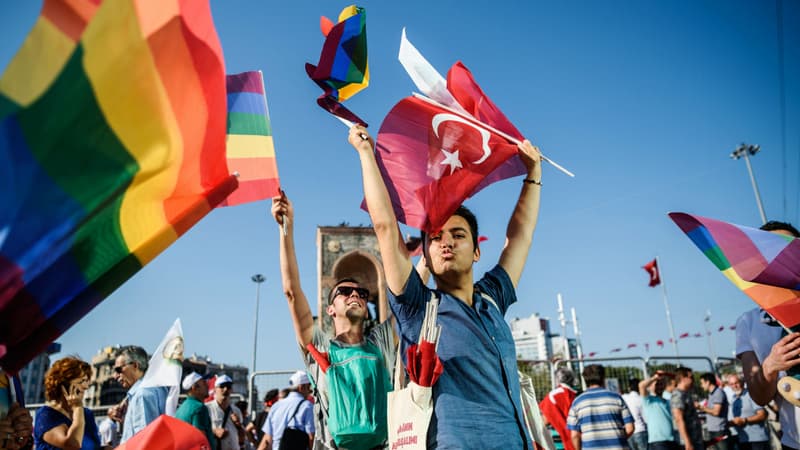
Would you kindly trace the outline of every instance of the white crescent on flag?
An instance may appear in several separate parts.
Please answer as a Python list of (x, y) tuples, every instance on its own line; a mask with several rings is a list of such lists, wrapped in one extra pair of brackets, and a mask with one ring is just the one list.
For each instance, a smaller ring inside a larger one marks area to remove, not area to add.
[(443, 123), (449, 121), (453, 121), (467, 125), (477, 130), (480, 134), (482, 138), (482, 149), (483, 153), (482, 157), (472, 163), (477, 165), (482, 163), (491, 156), (491, 149), (488, 144), (491, 136), (489, 131), (479, 127), (473, 123), (457, 115), (448, 113), (441, 113), (435, 115), (432, 119), (432, 126), (435, 136), (439, 139), (439, 126)]

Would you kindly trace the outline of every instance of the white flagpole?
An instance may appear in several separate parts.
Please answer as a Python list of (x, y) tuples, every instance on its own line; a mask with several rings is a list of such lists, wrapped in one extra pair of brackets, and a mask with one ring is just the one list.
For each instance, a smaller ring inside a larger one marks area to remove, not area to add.
[[(412, 93), (413, 96), (421, 100), (438, 107), (444, 109), (453, 114), (470, 121), (474, 124), (482, 127), (516, 144), (521, 144), (520, 140), (509, 135), (483, 122), (478, 120), (470, 115), (466, 115), (462, 112), (447, 106), (428, 97), (418, 93)], [(541, 156), (542, 160), (550, 164), (563, 173), (571, 177), (575, 176), (573, 173), (548, 158), (543, 153)]]
[(656, 265), (658, 272), (663, 291), (663, 297), (665, 308), (666, 316), (675, 352), (676, 358), (680, 358), (678, 349), (678, 345), (677, 340), (675, 336), (674, 329), (667, 297), (667, 292), (661, 265), (657, 256), (655, 257)]
[[(571, 313), (573, 325), (573, 329), (576, 339), (577, 354), (579, 362), (579, 372), (582, 376), (583, 368), (583, 354), (581, 340), (581, 334), (578, 323), (576, 311), (574, 307), (571, 307)], [(581, 375), (581, 379), (583, 378)]]

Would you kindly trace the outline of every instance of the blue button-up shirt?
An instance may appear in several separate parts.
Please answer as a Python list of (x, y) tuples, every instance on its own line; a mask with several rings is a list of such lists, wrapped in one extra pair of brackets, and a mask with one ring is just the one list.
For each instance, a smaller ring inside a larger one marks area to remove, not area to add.
[[(437, 352), (445, 370), (433, 388), (434, 412), (428, 432), (428, 448), (453, 448), (510, 449), (533, 448), (526, 429), (521, 405), (515, 346), (510, 329), (504, 318), (507, 308), (517, 300), (513, 283), (503, 268), (497, 265), (475, 284), (472, 307), (451, 295), (437, 290), (436, 294), (440, 299), (438, 321), (442, 328)], [(432, 291), (423, 284), (416, 270), (412, 269), (403, 294), (396, 296), (389, 292), (390, 305), (397, 319), (402, 339), (404, 358), (408, 344), (417, 343), (425, 313), (425, 304), (430, 300)], [(481, 296), (482, 291), (495, 301), (497, 308)]]
[(128, 404), (124, 421), (123, 432), (121, 442), (125, 442), (136, 433), (140, 431), (153, 421), (160, 415), (165, 413), (166, 400), (170, 389), (166, 387), (149, 387), (145, 388), (141, 387), (141, 378), (134, 383), (127, 393)]
[[(280, 446), (280, 441), (286, 428), (288, 427), (300, 429), (310, 435), (315, 433), (315, 429), (313, 413), (313, 404), (305, 399), (300, 393), (293, 391), (288, 394), (287, 397), (279, 401), (273, 405), (261, 430), (272, 437), (272, 448), (277, 450)], [(304, 402), (303, 404), (298, 407), (299, 402)], [(296, 415), (292, 415), (296, 410)]]

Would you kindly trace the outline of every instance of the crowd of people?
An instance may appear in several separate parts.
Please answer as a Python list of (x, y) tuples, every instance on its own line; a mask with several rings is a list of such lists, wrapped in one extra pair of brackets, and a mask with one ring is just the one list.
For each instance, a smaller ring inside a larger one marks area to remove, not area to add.
[[(277, 224), (282, 284), (305, 369), (291, 376), (287, 392), (271, 391), (264, 397), (264, 410), (250, 422), (246, 402), (231, 402), (232, 379), (223, 373), (216, 376), (213, 400), (205, 401), (209, 390), (205, 375), (185, 373), (181, 385), (187, 396), (174, 415), (206, 436), (209, 450), (339, 449), (364, 450), (388, 448), (387, 403), (398, 355), (405, 361), (407, 347), (418, 342), (428, 301), (438, 301), (438, 322), (442, 326), (437, 351), (444, 370), (432, 389), (433, 410), (424, 444), (426, 448), (457, 449), (534, 449), (543, 443), (534, 443), (521, 397), (514, 342), (504, 314), (517, 299), (515, 289), (521, 277), (536, 226), (542, 182), (541, 155), (527, 140), (517, 150), (527, 172), (507, 227), (506, 242), (496, 265), (477, 281), (472, 267), (481, 258), (477, 217), (461, 206), (436, 233), (421, 235), (422, 257), (416, 267), (402, 238), (388, 192), (375, 159), (374, 142), (365, 128), (355, 125), (348, 136), (359, 158), (366, 204), (377, 237), (393, 320), (387, 320), (365, 331), (370, 293), (359, 280), (349, 277), (334, 282), (325, 311), (332, 324), (333, 333), (325, 333), (315, 325), (309, 302), (300, 284), (300, 273), (295, 253), (293, 204), (284, 193), (272, 200), (271, 214)], [(681, 367), (671, 373), (659, 371), (645, 380), (630, 380), (630, 392), (621, 395), (606, 388), (605, 368), (588, 364), (581, 374), (587, 390), (579, 393), (577, 377), (567, 368), (556, 372), (557, 387), (542, 398), (539, 407), (546, 421), (557, 431), (564, 449), (697, 450), (712, 444), (717, 450), (769, 448), (765, 406), (774, 400), (779, 411), (783, 449), (799, 449), (796, 408), (776, 395), (777, 375), (800, 362), (800, 333), (781, 336), (781, 328), (771, 326), (758, 309), (743, 315), (737, 326), (737, 353), (744, 366), (744, 375), (730, 375), (724, 388), (711, 372), (698, 377), (708, 398), (697, 402), (692, 392), (696, 378), (690, 369)], [(168, 387), (142, 385), (149, 361), (143, 348), (132, 346), (121, 349), (114, 362), (114, 377), (128, 392), (97, 427), (91, 411), (83, 406), (83, 396), (92, 375), (90, 365), (72, 356), (55, 362), (45, 376), (46, 405), (37, 411), (35, 423), (14, 398), (13, 377), (0, 376), (0, 392), (6, 392), (0, 414), (0, 449), (87, 449), (112, 448), (129, 440), (166, 412)], [(787, 224), (771, 223), (765, 229), (798, 237), (797, 230)], [(705, 435), (699, 418), (705, 416)], [(427, 287), (430, 276), (436, 288)]]

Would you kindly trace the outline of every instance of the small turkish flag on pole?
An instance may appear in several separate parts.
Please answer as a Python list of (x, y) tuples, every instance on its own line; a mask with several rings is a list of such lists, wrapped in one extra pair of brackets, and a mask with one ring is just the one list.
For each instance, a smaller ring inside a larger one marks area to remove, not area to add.
[(643, 266), (643, 270), (647, 271), (650, 277), (649, 286), (654, 287), (661, 283), (660, 277), (656, 259), (655, 259)]

